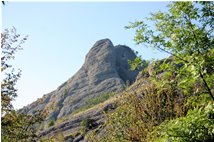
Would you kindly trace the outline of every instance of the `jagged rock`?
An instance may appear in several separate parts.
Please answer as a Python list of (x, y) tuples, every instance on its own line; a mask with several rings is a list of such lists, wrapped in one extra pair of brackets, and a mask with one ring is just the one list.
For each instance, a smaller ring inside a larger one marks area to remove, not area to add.
[(127, 62), (129, 60), (133, 60), (136, 56), (132, 50), (129, 47), (121, 45), (115, 46), (112, 43), (109, 39), (104, 39), (97, 41), (86, 56), (84, 64), (76, 74), (61, 85), (57, 89), (50, 93), (45, 95), (40, 99), (33, 103), (25, 107), (21, 110), (22, 112), (31, 113), (35, 111), (40, 110), (47, 112), (47, 120), (53, 119), (56, 120), (62, 117), (70, 115), (74, 110), (84, 107), (85, 104), (88, 99), (101, 95), (107, 92), (118, 92), (123, 90), (125, 86), (126, 80), (133, 83), (138, 73), (137, 71), (130, 71), (129, 66)]
[(80, 135), (76, 137), (73, 141), (74, 142), (81, 142), (79, 141), (83, 140), (84, 136), (83, 138), (83, 135)]

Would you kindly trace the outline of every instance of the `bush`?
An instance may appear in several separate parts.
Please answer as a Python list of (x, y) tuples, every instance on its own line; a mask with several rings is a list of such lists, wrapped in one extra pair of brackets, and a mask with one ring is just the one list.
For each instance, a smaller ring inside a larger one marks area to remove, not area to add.
[[(113, 141), (117, 142), (124, 141), (146, 141), (148, 134), (153, 131), (153, 128), (168, 119), (172, 119), (180, 116), (184, 116), (185, 114), (184, 106), (183, 105), (185, 100), (181, 92), (174, 88), (174, 83), (168, 84), (164, 86), (160, 86), (152, 82), (151, 82), (143, 86), (141, 93), (137, 93), (134, 91), (125, 94), (121, 97), (121, 101), (118, 105), (119, 107), (113, 113), (107, 114), (107, 120), (105, 124), (105, 134), (100, 137), (98, 141)], [(138, 91), (139, 92), (140, 88)]]
[(97, 125), (96, 121), (95, 120), (90, 118), (87, 118), (83, 120), (80, 125), (84, 128), (81, 129), (81, 133), (84, 135), (87, 131), (96, 127)]
[(61, 131), (56, 134), (51, 136), (42, 137), (39, 141), (42, 142), (65, 142), (65, 139), (63, 134)]
[(107, 100), (111, 97), (115, 95), (115, 93), (105, 93), (98, 96), (99, 97), (89, 99), (86, 101), (86, 105), (89, 106), (93, 106), (97, 104), (101, 103)]
[(56, 123), (52, 120), (48, 123), (48, 127), (50, 127), (54, 125)]
[(102, 94), (97, 97), (93, 98), (91, 98), (86, 101), (84, 106), (80, 108), (75, 110), (73, 113), (74, 114), (88, 109), (94, 106), (107, 100), (111, 97), (115, 95), (115, 93), (111, 92), (113, 93), (106, 93)]
[(164, 122), (164, 123), (159, 126), (151, 133), (150, 137), (155, 141), (170, 141), (175, 142), (179, 141), (180, 142), (199, 141), (203, 142), (208, 141), (212, 141), (214, 137), (214, 103), (212, 102), (211, 104), (211, 102), (205, 107), (197, 108), (188, 112), (187, 116)]
[(81, 126), (83, 126), (90, 129), (94, 126), (94, 120), (89, 118), (90, 119), (85, 119), (81, 122)]

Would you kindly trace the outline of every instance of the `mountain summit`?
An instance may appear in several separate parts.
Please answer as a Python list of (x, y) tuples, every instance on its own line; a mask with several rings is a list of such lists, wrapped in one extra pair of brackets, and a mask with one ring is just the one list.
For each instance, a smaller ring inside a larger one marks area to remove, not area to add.
[(39, 110), (46, 111), (47, 115), (47, 120), (56, 120), (62, 117), (70, 115), (74, 111), (83, 107), (86, 103), (88, 99), (95, 98), (105, 93), (112, 92), (117, 92), (122, 91), (125, 87), (125, 81), (134, 82), (138, 72), (129, 70), (128, 60), (132, 60), (137, 57), (134, 52), (127, 46), (121, 45), (114, 46), (109, 39), (103, 39), (96, 42), (90, 50), (85, 59), (85, 63), (83, 65), (76, 74), (61, 85), (55, 90), (45, 95), (40, 99), (25, 107), (20, 111), (28, 113), (33, 113)]

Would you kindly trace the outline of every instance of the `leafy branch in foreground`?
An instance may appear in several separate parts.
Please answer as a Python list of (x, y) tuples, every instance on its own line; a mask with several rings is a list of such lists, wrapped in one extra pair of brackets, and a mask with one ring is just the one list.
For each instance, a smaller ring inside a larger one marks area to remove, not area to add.
[[(138, 82), (142, 81), (143, 83), (141, 87), (138, 86), (130, 92), (126, 92), (121, 96), (119, 104), (115, 111), (106, 115), (107, 119), (103, 126), (102, 135), (96, 135), (96, 131), (92, 132), (94, 136), (88, 136), (89, 140), (102, 142), (110, 141), (119, 142), (123, 141), (130, 142), (135, 141), (144, 142), (159, 141), (157, 142), (168, 141), (178, 142), (195, 141), (213, 141), (213, 115), (214, 63), (213, 28), (213, 17), (214, 13), (213, 2), (173, 2), (169, 7), (169, 12), (160, 12), (153, 14), (148, 19), (149, 23), (154, 22), (154, 27), (150, 27), (143, 21), (137, 21), (126, 28), (136, 28), (136, 33), (135, 40), (137, 44), (144, 44), (148, 47), (152, 47), (168, 53), (173, 56), (169, 58), (154, 62), (144, 69), (143, 73), (149, 73), (149, 75), (139, 78)], [(138, 58), (131, 63), (131, 69), (138, 69), (137, 66), (142, 64), (139, 58)]]
[(150, 139), (153, 139), (153, 141), (178, 141), (182, 142), (197, 141), (201, 141), (205, 142), (212, 141), (214, 136), (213, 132), (214, 128), (214, 122), (213, 118), (214, 112), (214, 104), (210, 102), (206, 106), (201, 108), (197, 108), (188, 112), (187, 116), (178, 118), (173, 120), (167, 121), (163, 123), (154, 130), (150, 135)]
[[(148, 20), (154, 23), (154, 27), (150, 26), (144, 21), (137, 21), (126, 27), (127, 28), (132, 28), (136, 29), (136, 35), (134, 39), (137, 44), (143, 44), (147, 47), (152, 47), (164, 52), (168, 53), (174, 57), (177, 63), (182, 63), (183, 67), (181, 68), (182, 74), (188, 73), (188, 80), (194, 80), (200, 78), (204, 84), (204, 88), (213, 100), (214, 100), (212, 89), (213, 81), (214, 79), (212, 74), (214, 70), (214, 47), (213, 45), (214, 41), (213, 34), (214, 17), (213, 19), (214, 11), (214, 2), (174, 2), (168, 6), (170, 11), (166, 12), (161, 12), (153, 13)], [(185, 84), (182, 85), (185, 86)]]
[(15, 58), (14, 54), (18, 51), (23, 49), (21, 47), (21, 46), (27, 39), (27, 37), (21, 38), (20, 37), (19, 33), (18, 35), (15, 28), (11, 28), (13, 29), (7, 29), (2, 33), (1, 34), (1, 51), (2, 49), (1, 56), (1, 70), (3, 78), (1, 81), (1, 104), (2, 102), (1, 110), (2, 114), (3, 114), (13, 109), (11, 102), (17, 95), (17, 90), (15, 87), (18, 80), (21, 75), (21, 71), (20, 69), (18, 73), (15, 73), (14, 69), (15, 70), (9, 62)]
[(36, 137), (37, 137), (36, 132), (36, 124), (42, 121), (43, 117), (40, 112), (37, 112), (33, 115), (29, 115), (20, 113), (17, 111), (15, 111), (13, 107), (11, 102), (14, 100), (17, 95), (17, 91), (16, 84), (21, 75), (21, 70), (18, 71), (18, 73), (15, 73), (14, 69), (10, 63), (10, 61), (14, 59), (16, 57), (14, 56), (17, 51), (22, 50), (21, 45), (27, 40), (27, 36), (23, 38), (21, 38), (19, 34), (17, 34), (16, 30), (17, 29), (13, 28), (11, 29), (7, 29), (2, 33), (1, 34), (1, 70), (2, 74), (1, 87), (1, 127), (2, 125), (1, 134), (1, 141), (5, 142), (18, 141), (35, 141)]
[(38, 111), (35, 116), (21, 113), (17, 113), (19, 112), (13, 110), (8, 113), (5, 114), (1, 121), (2, 133), (2, 138), (1, 138), (3, 142), (20, 141), (35, 141), (37, 138), (36, 131), (36, 124), (41, 122), (43, 119), (43, 118)]
[(149, 61), (142, 60), (140, 56), (138, 57), (137, 57), (133, 60), (128, 60), (128, 64), (130, 65), (130, 70), (133, 70), (131, 71), (136, 70), (140, 71), (148, 66), (149, 62)]

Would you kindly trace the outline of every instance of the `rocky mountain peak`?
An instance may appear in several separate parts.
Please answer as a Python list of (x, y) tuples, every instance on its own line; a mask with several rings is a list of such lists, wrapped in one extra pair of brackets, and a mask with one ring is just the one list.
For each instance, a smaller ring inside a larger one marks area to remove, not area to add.
[(55, 90), (48, 94), (44, 95), (44, 97), (22, 109), (24, 111), (28, 113), (32, 113), (36, 110), (43, 110), (48, 112), (47, 119), (52, 119), (56, 120), (62, 117), (72, 114), (72, 112), (85, 106), (88, 99), (94, 98), (108, 92), (118, 92), (123, 90), (125, 86), (126, 81), (133, 82), (135, 79), (138, 73), (137, 71), (130, 71), (129, 66), (127, 61), (135, 58), (136, 56), (134, 52), (128, 47), (123, 45), (114, 46), (112, 42), (108, 39), (103, 39), (96, 42), (90, 50), (86, 56), (85, 62), (78, 72)]
[(102, 39), (97, 41), (93, 46), (94, 48), (97, 47), (104, 47), (105, 44), (105, 47), (113, 47), (113, 44), (110, 39), (106, 38), (107, 39)]

